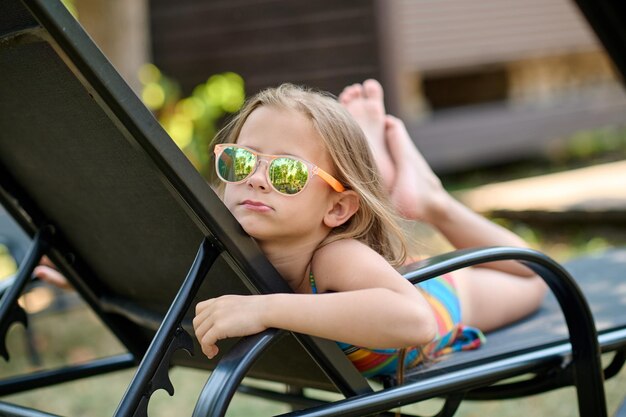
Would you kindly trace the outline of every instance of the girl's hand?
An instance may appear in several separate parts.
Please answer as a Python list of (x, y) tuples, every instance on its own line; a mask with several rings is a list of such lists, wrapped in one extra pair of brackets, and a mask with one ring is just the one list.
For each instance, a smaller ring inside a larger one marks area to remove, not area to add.
[(220, 352), (217, 346), (218, 341), (227, 338), (245, 336), (255, 334), (267, 329), (263, 319), (265, 310), (264, 303), (265, 299), (263, 295), (247, 296), (226, 295), (198, 303), (196, 307), (196, 316), (193, 321), (196, 336), (201, 346), (203, 352), (210, 360)]
[(33, 270), (33, 275), (42, 281), (66, 290), (71, 290), (72, 287), (67, 280), (64, 275), (59, 272), (54, 264), (48, 257), (44, 255), (41, 260), (39, 265)]

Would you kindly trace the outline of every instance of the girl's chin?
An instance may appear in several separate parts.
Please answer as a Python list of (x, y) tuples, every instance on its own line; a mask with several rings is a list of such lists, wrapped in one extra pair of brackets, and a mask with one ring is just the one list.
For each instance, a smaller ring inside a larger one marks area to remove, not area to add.
[(243, 230), (250, 236), (256, 240), (260, 244), (266, 244), (271, 242), (280, 241), (285, 237), (278, 233), (275, 229), (271, 229), (260, 227), (258, 223), (256, 224), (247, 224), (243, 223), (242, 226)]
[(241, 226), (246, 233), (252, 237), (258, 240), (264, 239), (268, 237), (268, 231), (260, 227), (259, 226), (258, 222), (250, 221), (247, 219), (242, 220), (244, 221), (240, 221)]

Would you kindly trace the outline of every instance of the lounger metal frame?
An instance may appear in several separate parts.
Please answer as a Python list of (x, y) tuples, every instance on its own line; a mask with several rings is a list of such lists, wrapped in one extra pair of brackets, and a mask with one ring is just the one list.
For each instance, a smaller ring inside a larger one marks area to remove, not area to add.
[[(409, 383), (377, 392), (356, 393), (358, 388), (354, 387), (346, 400), (314, 407), (288, 414), (296, 416), (356, 416), (387, 411), (392, 408), (434, 397), (469, 391), (511, 377), (535, 371), (544, 367), (561, 367), (565, 357), (571, 355), (570, 366), (565, 374), (569, 382), (560, 375), (559, 384), (567, 383), (576, 386), (580, 415), (607, 416), (599, 345), (593, 317), (583, 295), (575, 282), (561, 266), (543, 254), (528, 249), (512, 248), (485, 248), (459, 251), (422, 261), (414, 271), (405, 275), (411, 282), (416, 283), (459, 269), (488, 262), (514, 259), (522, 261), (543, 278), (555, 295), (564, 313), (570, 336), (570, 344), (551, 347), (452, 372), (422, 381)], [(148, 401), (153, 392), (162, 388), (174, 395), (173, 388), (168, 376), (171, 355), (178, 349), (193, 350), (189, 334), (182, 328), (182, 321), (201, 282), (219, 253), (210, 241), (204, 240), (184, 282), (143, 358), (114, 416), (147, 416)], [(258, 335), (245, 338), (223, 358), (211, 375), (200, 397), (194, 416), (223, 416), (250, 366), (283, 332), (272, 329)], [(0, 338), (4, 340), (7, 328), (15, 321), (26, 323), (25, 315), (17, 301), (42, 255), (48, 253), (53, 227), (46, 227), (35, 235), (32, 246), (11, 287), (4, 293), (0, 302)], [(126, 354), (109, 359), (56, 371), (15, 378), (0, 382), (0, 395), (43, 386), (134, 365), (136, 361)]]

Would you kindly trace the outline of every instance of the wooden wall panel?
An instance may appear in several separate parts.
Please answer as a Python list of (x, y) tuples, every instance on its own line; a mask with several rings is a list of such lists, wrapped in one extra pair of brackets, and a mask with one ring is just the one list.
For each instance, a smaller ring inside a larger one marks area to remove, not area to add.
[(392, 21), (397, 22), (392, 28), (395, 42), (391, 45), (399, 56), (399, 64), (404, 71), (414, 72), (443, 71), (485, 64), (499, 63), (525, 58), (595, 49), (599, 48), (595, 35), (574, 3), (569, 0), (389, 0)]
[(286, 81), (304, 84), (338, 93), (348, 83), (359, 82), (369, 77), (380, 77), (379, 54), (374, 0), (242, 0), (226, 1), (188, 0), (173, 2), (166, 0), (150, 0), (153, 60), (163, 71), (178, 80), (186, 91), (206, 80), (209, 75), (225, 71), (235, 71), (244, 77), (248, 93)]

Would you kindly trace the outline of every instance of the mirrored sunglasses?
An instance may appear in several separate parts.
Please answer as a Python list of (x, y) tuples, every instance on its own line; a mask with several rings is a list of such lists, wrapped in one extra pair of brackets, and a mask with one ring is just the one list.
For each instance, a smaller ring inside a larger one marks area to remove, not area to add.
[(250, 177), (256, 170), (261, 159), (267, 161), (266, 178), (273, 189), (282, 194), (292, 196), (298, 194), (305, 188), (311, 177), (317, 175), (331, 186), (336, 192), (342, 192), (346, 189), (332, 176), (317, 166), (307, 161), (290, 156), (262, 154), (245, 147), (233, 144), (217, 144), (214, 149), (216, 160), (216, 171), (219, 178), (226, 183), (241, 183)]

